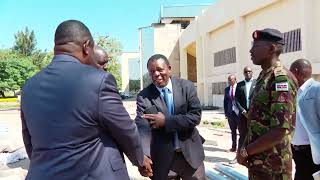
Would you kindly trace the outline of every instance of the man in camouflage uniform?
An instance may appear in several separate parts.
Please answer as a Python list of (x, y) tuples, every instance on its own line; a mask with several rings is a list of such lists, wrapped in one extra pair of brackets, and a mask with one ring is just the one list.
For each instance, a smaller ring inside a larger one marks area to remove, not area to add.
[(253, 63), (261, 66), (262, 70), (257, 80), (256, 86), (254, 90), (249, 112), (248, 125), (248, 133), (246, 143), (239, 151), (237, 155), (237, 159), (239, 163), (248, 167), (249, 173), (249, 179), (260, 180), (283, 180), (292, 179), (292, 154), (290, 146), (291, 140), (291, 136), (295, 119), (295, 99), (297, 91), (297, 83), (295, 78), (292, 73), (285, 68), (280, 64), (279, 55), (281, 54), (284, 43), (284, 39), (282, 33), (274, 29), (256, 30), (253, 34), (254, 43), (250, 51)]

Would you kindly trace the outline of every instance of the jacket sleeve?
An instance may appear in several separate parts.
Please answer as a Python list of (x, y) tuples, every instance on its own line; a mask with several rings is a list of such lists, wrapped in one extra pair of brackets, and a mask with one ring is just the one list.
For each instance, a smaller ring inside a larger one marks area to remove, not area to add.
[(196, 90), (194, 86), (191, 82), (185, 82), (188, 83), (185, 88), (186, 88), (187, 112), (184, 114), (179, 114), (168, 116), (166, 118), (165, 124), (165, 128), (167, 132), (171, 132), (187, 130), (191, 129), (200, 124), (201, 118), (201, 105), (199, 99), (198, 99)]
[(137, 166), (143, 166), (143, 152), (142, 148), (141, 143), (136, 125), (127, 112), (124, 107), (122, 103), (121, 98), (116, 87), (116, 82), (114, 77), (110, 74), (106, 73), (101, 83), (99, 95), (98, 110), (99, 108), (99, 120), (104, 129), (111, 135), (119, 146), (120, 150), (124, 152), (132, 163)]
[(29, 158), (30, 159), (31, 159), (32, 153), (32, 148), (31, 137), (25, 121), (24, 116), (22, 109), (21, 107), (21, 115), (20, 113), (21, 118), (22, 128), (22, 132), (23, 140), (27, 154)]
[(142, 118), (143, 113), (147, 106), (146, 102), (144, 102), (144, 101), (141, 94), (140, 93), (137, 97), (137, 102), (136, 100), (137, 105), (135, 122), (138, 128), (141, 141), (142, 141), (142, 145), (145, 156), (146, 155), (150, 157), (150, 153), (151, 135), (151, 129), (149, 123), (146, 119)]
[(224, 112), (226, 116), (227, 114), (227, 107), (228, 109), (227, 104), (227, 88), (225, 88), (224, 99)]

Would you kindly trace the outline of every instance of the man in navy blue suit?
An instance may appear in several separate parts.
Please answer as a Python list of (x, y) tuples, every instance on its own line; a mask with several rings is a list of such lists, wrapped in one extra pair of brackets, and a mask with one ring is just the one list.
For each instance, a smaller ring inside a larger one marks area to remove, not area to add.
[(56, 29), (55, 36), (54, 58), (48, 66), (27, 81), (23, 88), (21, 106), (22, 132), (26, 150), (30, 160), (30, 166), (26, 179), (35, 180), (102, 180), (106, 179), (113, 180), (129, 180), (123, 154), (124, 152), (132, 163), (139, 168), (140, 172), (145, 176), (152, 176), (151, 162), (143, 153), (141, 143), (136, 125), (130, 118), (123, 105), (117, 89), (115, 78), (110, 73), (94, 68), (94, 41), (88, 28), (81, 21), (69, 20), (61, 23)]
[(228, 82), (229, 86), (225, 88), (224, 101), (224, 109), (225, 115), (228, 120), (228, 123), (231, 131), (232, 141), (232, 147), (228, 150), (231, 152), (235, 152), (237, 147), (237, 132), (239, 121), (238, 113), (239, 115), (239, 110), (237, 107), (235, 99), (236, 87), (237, 85), (236, 80), (236, 76), (234, 75), (229, 75), (228, 78)]

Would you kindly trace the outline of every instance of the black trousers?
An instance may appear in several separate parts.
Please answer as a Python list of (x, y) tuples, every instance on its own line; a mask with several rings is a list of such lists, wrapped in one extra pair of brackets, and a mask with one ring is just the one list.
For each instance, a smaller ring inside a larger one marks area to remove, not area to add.
[(231, 131), (232, 141), (232, 148), (237, 148), (237, 131), (239, 123), (239, 117), (233, 112), (231, 116), (226, 118), (228, 118), (228, 123)]
[(203, 164), (199, 167), (197, 169), (193, 169), (185, 159), (182, 153), (181, 152), (177, 153), (177, 151), (174, 156), (173, 161), (171, 166), (171, 170), (175, 172), (178, 176), (176, 179), (189, 180), (206, 180), (206, 178), (204, 164)]
[(245, 142), (244, 143), (245, 139), (245, 138), (247, 134), (248, 128), (247, 121), (248, 121), (246, 117), (243, 115), (242, 114), (239, 122), (239, 126), (238, 128), (240, 136), (238, 143), (238, 149), (240, 149), (243, 145)]
[(312, 158), (311, 149), (310, 145), (294, 146), (292, 144), (291, 148), (292, 147), (293, 158), (296, 165), (295, 180), (313, 180), (312, 174), (320, 170), (320, 165), (318, 165), (314, 164)]

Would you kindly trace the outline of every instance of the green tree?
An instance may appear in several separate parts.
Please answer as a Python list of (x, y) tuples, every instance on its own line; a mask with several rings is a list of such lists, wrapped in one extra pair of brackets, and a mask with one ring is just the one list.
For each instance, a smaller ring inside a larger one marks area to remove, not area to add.
[(31, 58), (33, 64), (38, 67), (39, 71), (40, 70), (48, 65), (51, 61), (53, 57), (53, 52), (49, 52), (38, 50), (36, 50), (36, 51), (32, 53)]
[(132, 91), (136, 92), (140, 90), (140, 79), (136, 80), (129, 79), (129, 91)]
[[(31, 60), (27, 57), (20, 58), (18, 57), (6, 57), (8, 58), (0, 59), (0, 93), (4, 98), (4, 92), (7, 91), (15, 91), (21, 89), (27, 79), (34, 75), (37, 71), (37, 67), (33, 65)], [(13, 56), (15, 55), (10, 55)]]
[(25, 56), (30, 56), (34, 52), (36, 45), (36, 38), (33, 30), (30, 31), (27, 26), (24, 31), (19, 31), (14, 35), (15, 39), (15, 44), (13, 48), (13, 50), (14, 50), (20, 54), (21, 54)]
[(121, 80), (121, 67), (119, 61), (122, 51), (122, 44), (116, 39), (103, 36), (98, 36), (96, 40), (97, 45), (101, 46), (104, 50), (105, 49), (108, 54), (109, 58), (109, 60), (106, 71), (112, 73), (115, 78), (117, 82), (118, 90), (119, 88), (120, 90), (122, 81)]

